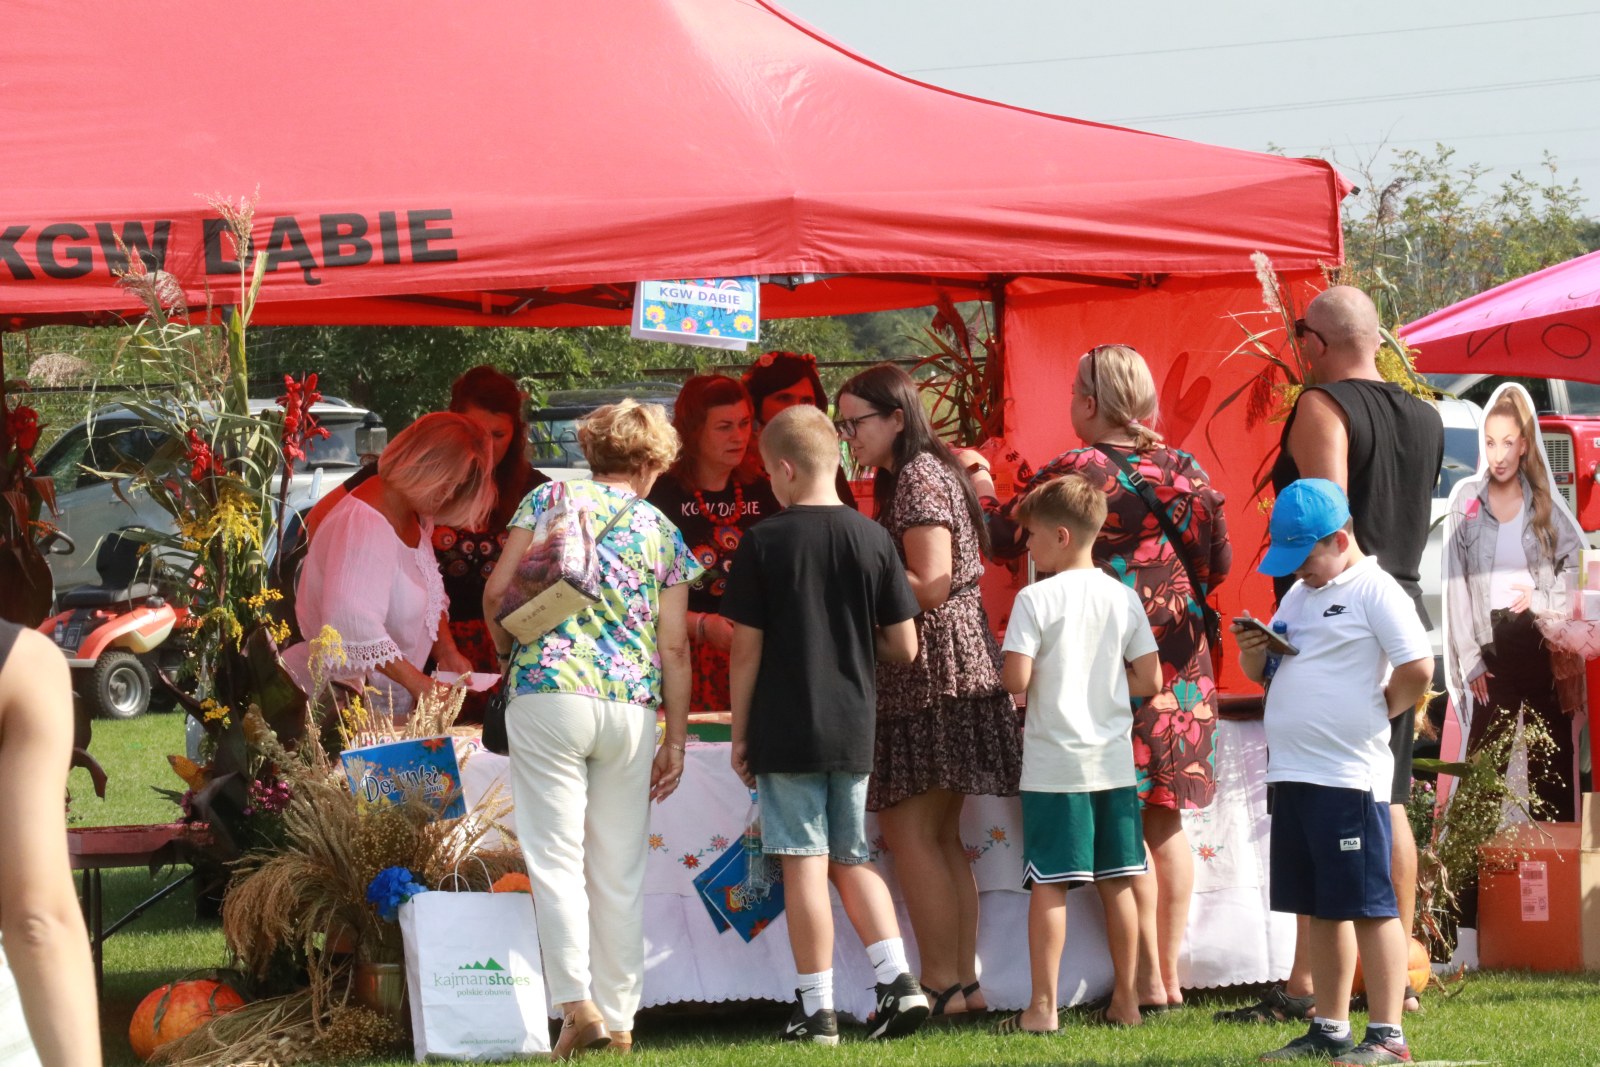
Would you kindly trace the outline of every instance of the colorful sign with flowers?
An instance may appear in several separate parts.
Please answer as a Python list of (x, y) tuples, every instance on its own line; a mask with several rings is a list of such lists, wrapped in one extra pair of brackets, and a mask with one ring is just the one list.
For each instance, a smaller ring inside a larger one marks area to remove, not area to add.
[(636, 290), (631, 335), (635, 338), (741, 351), (750, 343), (759, 340), (759, 283), (753, 276), (721, 279), (697, 279), (640, 282)]

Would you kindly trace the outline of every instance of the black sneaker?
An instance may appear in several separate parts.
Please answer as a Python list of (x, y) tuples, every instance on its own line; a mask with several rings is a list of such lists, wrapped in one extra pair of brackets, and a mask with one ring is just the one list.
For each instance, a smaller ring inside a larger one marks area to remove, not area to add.
[(930, 1012), (929, 1002), (917, 979), (908, 973), (901, 973), (893, 982), (876, 984), (876, 1009), (867, 1021), (867, 1039), (900, 1037), (913, 1033), (928, 1019)]
[(1312, 1059), (1332, 1060), (1352, 1052), (1356, 1047), (1356, 1043), (1351, 1037), (1335, 1038), (1327, 1035), (1314, 1024), (1305, 1035), (1295, 1039), (1279, 1049), (1263, 1054), (1258, 1058), (1263, 1062), (1273, 1062)]
[(1413, 1062), (1408, 1046), (1402, 1041), (1389, 1041), (1369, 1027), (1362, 1042), (1349, 1052), (1338, 1056), (1335, 1060), (1336, 1067), (1353, 1066), (1398, 1064)]
[(809, 1015), (805, 1013), (800, 993), (797, 988), (795, 1008), (785, 1027), (778, 1036), (783, 1041), (810, 1042), (830, 1046), (839, 1044), (839, 1033), (836, 1012), (832, 1009), (822, 1008)]

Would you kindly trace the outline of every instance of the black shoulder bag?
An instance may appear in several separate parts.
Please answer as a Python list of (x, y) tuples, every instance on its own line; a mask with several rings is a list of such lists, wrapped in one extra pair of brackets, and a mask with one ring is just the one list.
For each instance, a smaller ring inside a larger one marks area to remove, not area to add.
[(1095, 444), (1095, 449), (1112, 461), (1122, 471), (1158, 522), (1186, 573), (1202, 611), (1207, 639), (1213, 650), (1220, 649), (1222, 632), (1220, 616), (1211, 605), (1208, 598), (1209, 590), (1198, 578), (1196, 569), (1185, 547), (1185, 543), (1167, 511), (1162, 505), (1148, 481), (1120, 454), (1101, 444)]
[[(506, 717), (510, 696), (509, 664), (499, 684), (490, 695), (485, 707), (482, 728), (482, 741), (485, 749), (500, 755), (509, 755), (509, 744), (506, 725)], [(596, 547), (632, 509), (640, 498), (635, 496), (624, 504), (603, 527), (595, 539)]]

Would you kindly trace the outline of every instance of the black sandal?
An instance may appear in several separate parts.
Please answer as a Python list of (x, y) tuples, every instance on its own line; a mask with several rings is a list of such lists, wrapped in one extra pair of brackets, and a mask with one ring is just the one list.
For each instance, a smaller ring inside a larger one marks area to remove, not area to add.
[(1314, 996), (1297, 997), (1287, 994), (1283, 983), (1275, 983), (1259, 1003), (1228, 1011), (1219, 1011), (1214, 1014), (1214, 1021), (1252, 1024), (1261, 1023), (1274, 1023), (1309, 1020), (1314, 1006)]
[(936, 1026), (944, 1026), (961, 1019), (963, 1013), (947, 1013), (948, 1002), (955, 996), (964, 992), (963, 988), (959, 982), (941, 992), (937, 991), (925, 985), (921, 987), (925, 995), (929, 998), (930, 1010), (927, 1025)]

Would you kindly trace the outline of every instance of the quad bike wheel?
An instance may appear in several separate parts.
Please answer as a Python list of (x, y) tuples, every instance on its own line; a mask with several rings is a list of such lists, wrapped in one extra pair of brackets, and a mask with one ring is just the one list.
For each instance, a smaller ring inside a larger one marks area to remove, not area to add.
[(101, 655), (91, 670), (85, 698), (95, 716), (110, 719), (130, 719), (140, 716), (149, 708), (152, 688), (148, 668), (136, 654), (125, 650), (109, 650)]

